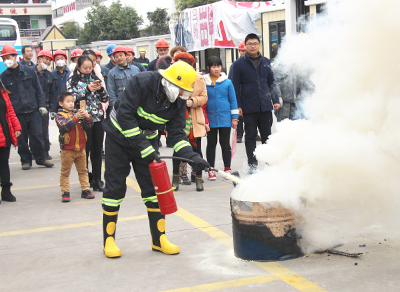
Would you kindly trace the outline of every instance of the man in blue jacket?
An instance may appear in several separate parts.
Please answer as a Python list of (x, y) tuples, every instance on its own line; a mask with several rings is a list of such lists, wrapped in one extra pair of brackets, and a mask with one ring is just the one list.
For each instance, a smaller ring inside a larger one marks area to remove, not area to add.
[(238, 103), (239, 115), (243, 115), (245, 130), (245, 144), (249, 167), (249, 173), (252, 174), (256, 172), (258, 162), (254, 154), (256, 146), (257, 127), (260, 133), (262, 143), (265, 144), (271, 132), (272, 121), (272, 109), (278, 110), (280, 107), (279, 98), (274, 85), (274, 78), (269, 59), (261, 55), (259, 51), (260, 39), (256, 34), (248, 34), (245, 39), (246, 52), (245, 56), (235, 61), (235, 65), (232, 74), (232, 80), (235, 90)]
[(113, 51), (113, 56), (117, 62), (117, 66), (110, 70), (108, 74), (107, 84), (107, 88), (110, 98), (109, 103), (109, 107), (113, 107), (116, 101), (119, 97), (123, 90), (124, 90), (127, 83), (130, 78), (140, 72), (138, 68), (132, 65), (127, 62), (127, 51), (125, 47), (121, 46), (116, 46)]
[(43, 49), (38, 55), (38, 62), (34, 69), (39, 79), (40, 84), (43, 92), (45, 96), (45, 103), (47, 111), (47, 114), (43, 115), (42, 120), (43, 124), (42, 125), (44, 147), (46, 154), (46, 160), (52, 160), (52, 158), (49, 154), (50, 147), (49, 132), (49, 112), (56, 112), (56, 108), (50, 108), (50, 104), (54, 106), (54, 102), (51, 103), (53, 82), (51, 72), (47, 69), (51, 64), (53, 57), (49, 49)]
[(57, 50), (53, 55), (54, 62), (56, 63), (56, 69), (52, 71), (51, 76), (53, 83), (51, 90), (50, 103), (50, 108), (51, 112), (50, 115), (52, 120), (55, 118), (58, 106), (57, 100), (60, 93), (67, 91), (67, 81), (71, 73), (71, 72), (66, 64), (67, 58), (68, 58), (65, 52), (61, 50)]
[(18, 153), (20, 156), (23, 170), (29, 170), (32, 164), (32, 155), (29, 149), (28, 142), (28, 138), (30, 141), (31, 149), (37, 164), (47, 167), (52, 167), (53, 163), (49, 162), (46, 158), (43, 142), (42, 127), (42, 118), (47, 112), (45, 101), (45, 97), (40, 85), (39, 80), (33, 68), (27, 66), (21, 65), (16, 62), (17, 54), (16, 50), (10, 45), (4, 45), (1, 51), (1, 56), (7, 68), (0, 76), (1, 80), (6, 88), (10, 92), (9, 95), (13, 107), (22, 128), (21, 134), (18, 138)]

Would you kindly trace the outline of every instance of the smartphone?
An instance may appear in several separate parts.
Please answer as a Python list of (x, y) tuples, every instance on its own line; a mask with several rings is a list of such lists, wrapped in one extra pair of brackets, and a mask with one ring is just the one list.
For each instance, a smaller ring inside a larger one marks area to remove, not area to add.
[(81, 100), (80, 103), (80, 109), (82, 110), (86, 110), (86, 101), (85, 100)]
[(100, 84), (100, 80), (94, 80), (94, 82), (92, 82), (96, 85), (99, 85)]

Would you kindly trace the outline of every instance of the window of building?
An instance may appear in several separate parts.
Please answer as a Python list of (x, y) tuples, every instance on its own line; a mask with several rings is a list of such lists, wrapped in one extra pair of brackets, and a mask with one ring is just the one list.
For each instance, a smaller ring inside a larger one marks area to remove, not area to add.
[(37, 20), (31, 19), (31, 29), (39, 29), (39, 20), (35, 19)]
[(285, 28), (285, 21), (278, 21), (276, 22), (270, 22), (269, 25), (269, 43), (270, 59), (273, 60), (276, 56), (280, 47), (280, 46), (284, 39), (286, 33)]

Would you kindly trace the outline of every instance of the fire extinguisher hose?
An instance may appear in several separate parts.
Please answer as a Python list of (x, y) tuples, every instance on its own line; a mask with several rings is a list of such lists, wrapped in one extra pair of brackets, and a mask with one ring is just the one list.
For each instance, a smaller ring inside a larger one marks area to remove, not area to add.
[(192, 160), (180, 157), (172, 156), (161, 156), (158, 158), (163, 159), (172, 159), (179, 160), (190, 163), (194, 163), (194, 161)]

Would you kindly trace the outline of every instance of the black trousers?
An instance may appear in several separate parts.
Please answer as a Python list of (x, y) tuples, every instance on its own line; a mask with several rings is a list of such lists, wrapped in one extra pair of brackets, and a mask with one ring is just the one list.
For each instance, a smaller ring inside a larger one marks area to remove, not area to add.
[(212, 168), (215, 166), (216, 147), (218, 139), (218, 132), (219, 134), (219, 142), (222, 150), (222, 154), (224, 165), (224, 167), (231, 167), (231, 154), (230, 137), (231, 127), (221, 127), (219, 128), (211, 128), (207, 135), (207, 143), (206, 152), (207, 160)]
[(86, 130), (87, 137), (86, 148), (87, 163), (87, 167), (89, 170), (88, 163), (88, 159), (90, 155), (90, 161), (91, 161), (93, 177), (94, 180), (101, 180), (101, 173), (102, 159), (101, 155), (103, 146), (104, 135), (104, 131), (102, 126), (102, 122), (95, 122), (92, 128)]
[[(199, 154), (200, 154), (201, 157), (203, 157), (201, 151), (201, 137), (197, 137), (199, 138), (196, 138), (196, 142), (197, 146), (195, 146), (192, 144), (191, 144), (193, 151)], [(173, 159), (173, 173), (177, 174), (179, 173), (179, 169), (180, 163), (187, 163), (179, 161), (181, 160)], [(202, 171), (198, 171), (197, 170), (196, 175), (200, 176), (202, 173)], [(176, 157), (178, 156), (174, 150), (173, 156)]]
[(239, 119), (237, 127), (237, 138), (242, 138), (244, 133), (244, 129), (243, 116), (239, 116)]
[[(117, 141), (117, 139), (110, 134), (106, 135), (105, 148), (105, 158), (106, 170), (104, 175), (105, 177), (105, 185), (103, 193), (103, 209), (110, 212), (117, 211), (125, 195), (127, 187), (126, 184), (126, 179), (130, 172), (131, 164), (135, 173), (136, 179), (140, 187), (143, 200), (147, 208), (159, 208), (158, 201), (155, 192), (149, 168), (149, 163), (142, 159), (140, 151), (131, 147), (124, 146)], [(149, 140), (154, 148), (158, 149), (157, 145), (158, 141), (157, 136), (156, 138)]]
[(43, 116), (42, 119), (42, 129), (43, 137), (44, 149), (47, 155), (50, 149), (49, 132), (49, 112)]
[(10, 183), (10, 171), (9, 166), (10, 148), (12, 147), (8, 146), (10, 147), (0, 147), (0, 170), (1, 184), (2, 186), (7, 185)]
[(257, 129), (259, 130), (262, 144), (265, 144), (268, 138), (271, 133), (271, 129), (273, 121), (272, 116), (272, 111), (265, 112), (253, 113), (244, 114), (243, 117), (244, 121), (245, 137), (245, 144), (246, 152), (248, 159), (248, 165), (257, 165), (258, 163), (254, 154), (256, 146)]
[[(27, 163), (32, 164), (32, 155), (33, 154), (37, 164), (39, 164), (44, 162), (46, 158), (45, 153), (43, 141), (42, 126), (42, 118), (38, 110), (34, 112), (25, 114), (17, 114), (17, 117), (21, 125), (22, 130), (21, 135), (17, 138), (18, 144), (18, 154), (20, 155), (21, 163)], [(32, 153), (29, 149), (28, 142), (29, 138), (29, 144), (31, 147)]]

